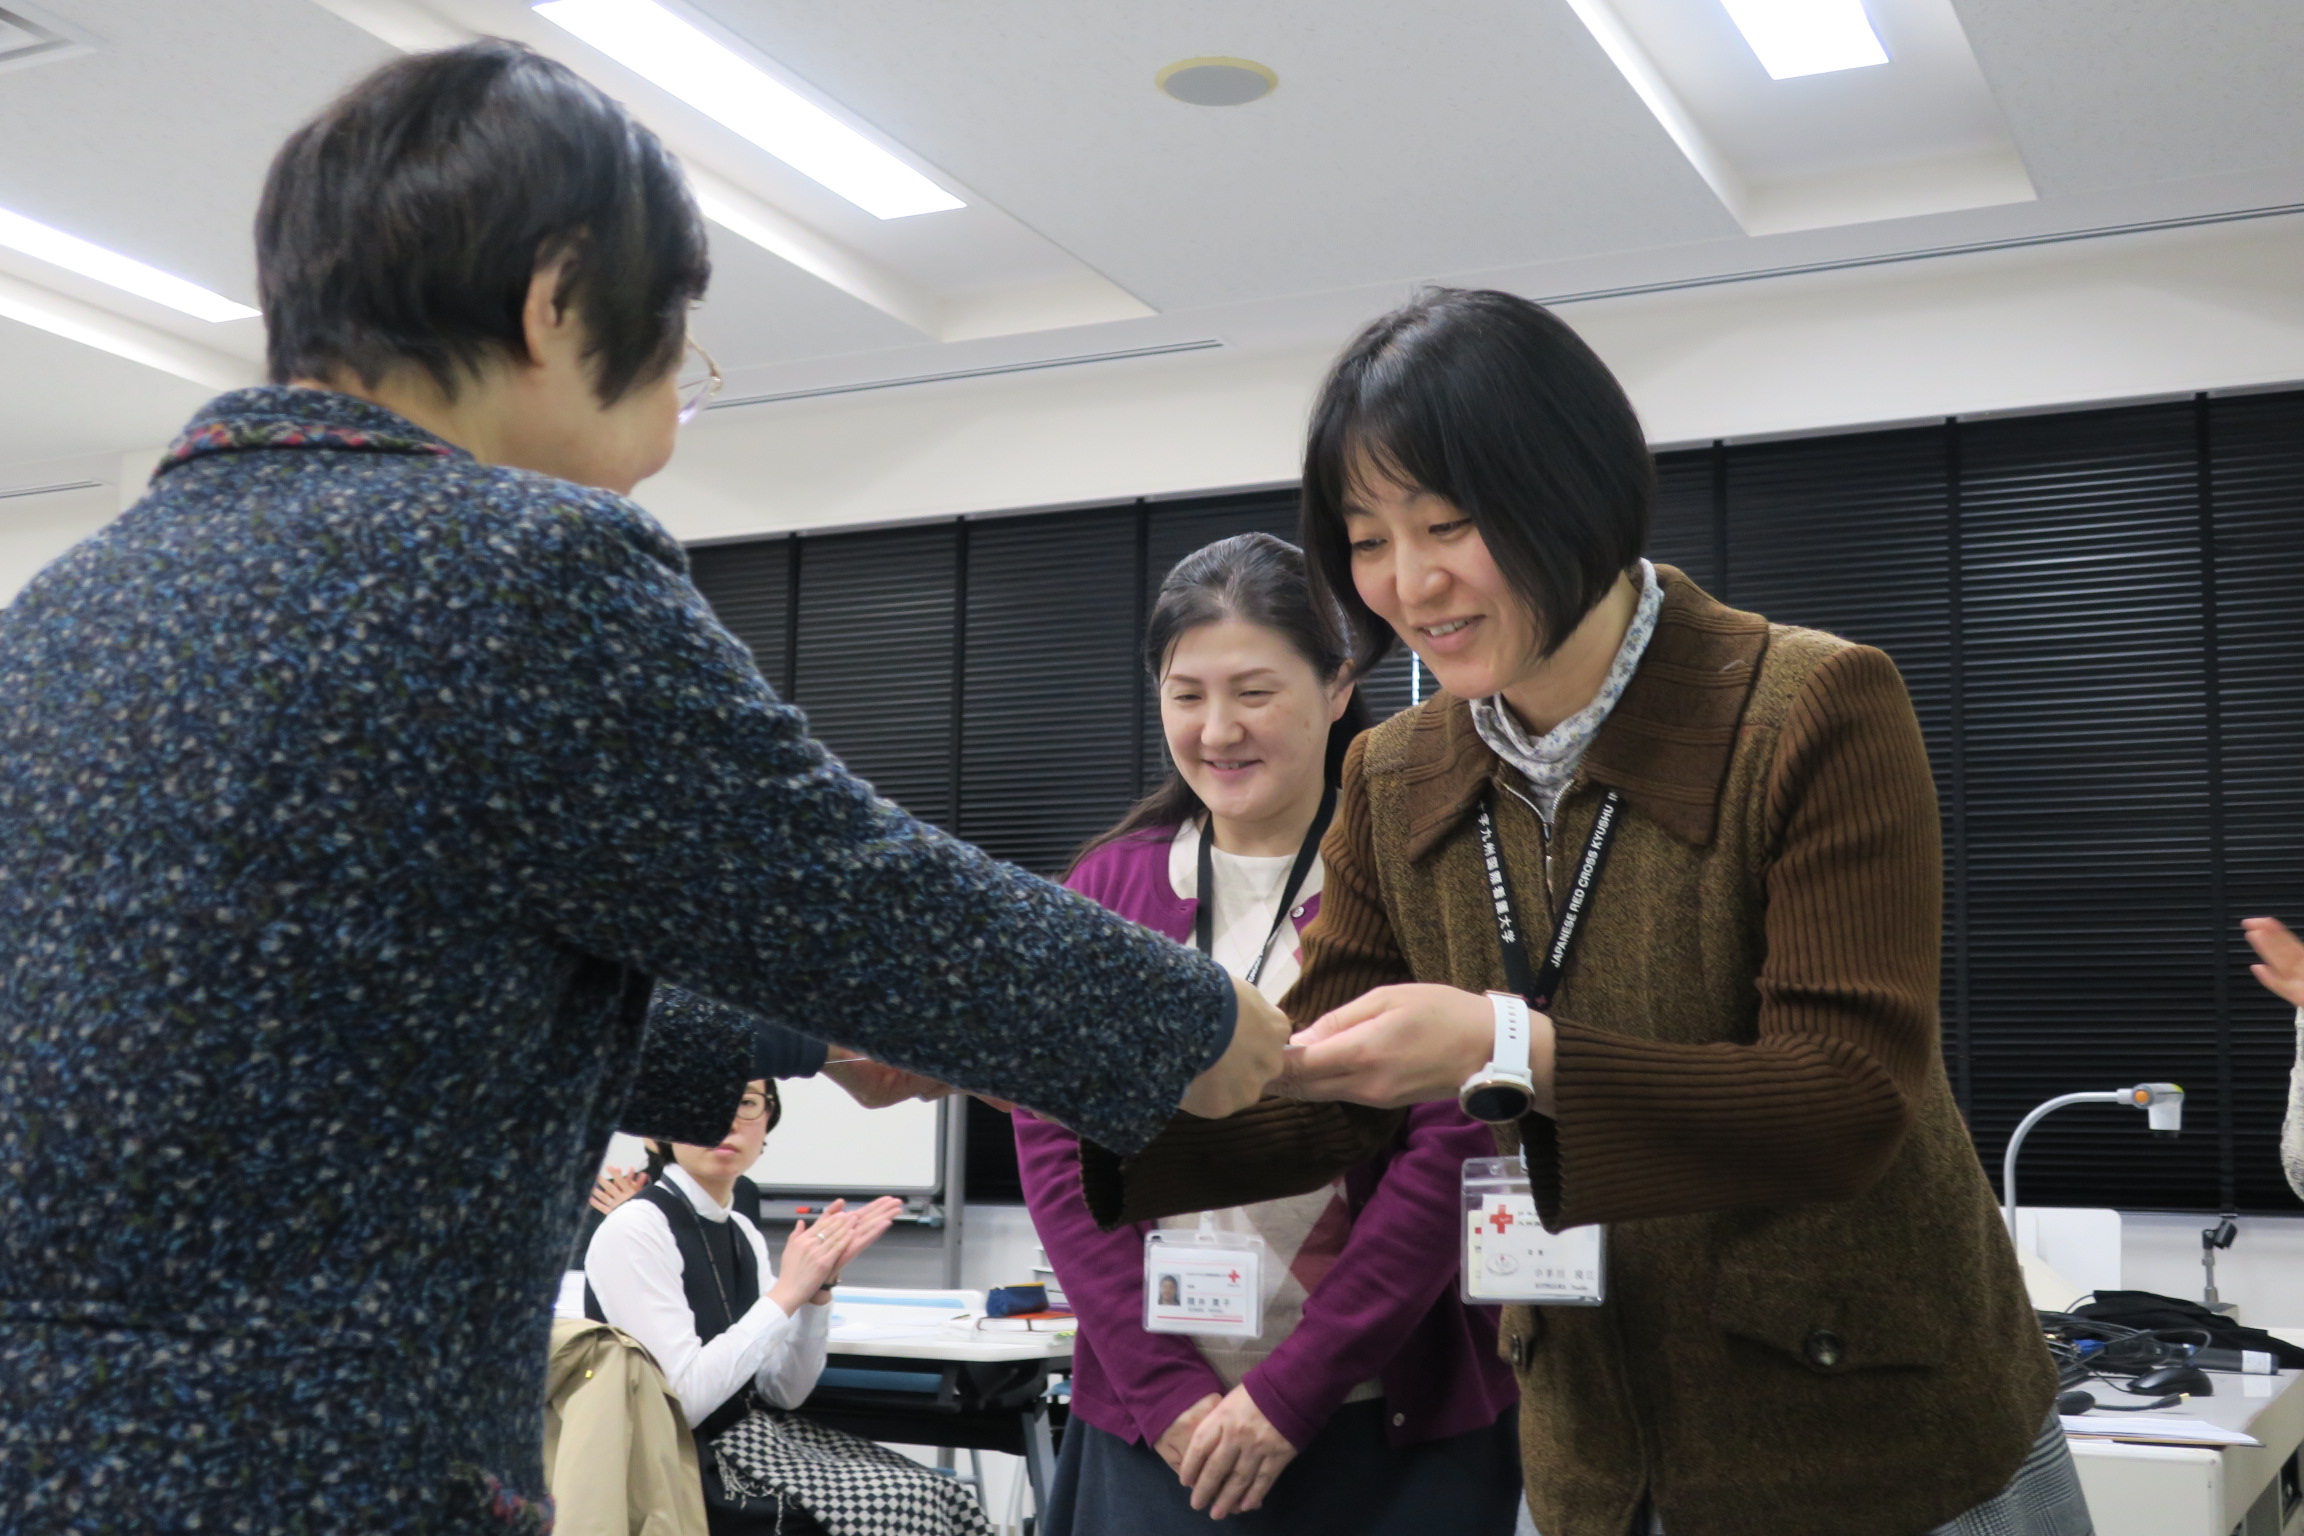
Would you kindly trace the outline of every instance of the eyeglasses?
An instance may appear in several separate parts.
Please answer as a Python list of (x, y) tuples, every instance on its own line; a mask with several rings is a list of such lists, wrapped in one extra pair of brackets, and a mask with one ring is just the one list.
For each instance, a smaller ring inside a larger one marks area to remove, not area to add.
[(764, 1118), (768, 1112), (769, 1100), (762, 1094), (747, 1092), (740, 1099), (736, 1115), (737, 1121), (756, 1121)]
[(723, 387), (723, 378), (710, 354), (691, 338), (686, 343), (687, 355), (676, 386), (680, 403), (677, 424), (686, 425), (702, 413)]

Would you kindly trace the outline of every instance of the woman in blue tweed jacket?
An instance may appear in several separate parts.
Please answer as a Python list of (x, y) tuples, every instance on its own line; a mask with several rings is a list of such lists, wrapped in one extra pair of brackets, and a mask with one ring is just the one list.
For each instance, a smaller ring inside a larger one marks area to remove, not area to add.
[(1178, 1103), (1219, 1114), (1247, 1102), (1276, 1063), (1283, 1024), (1245, 1005), (1216, 966), (904, 816), (826, 756), (697, 597), (677, 544), (621, 494), (669, 455), (686, 310), (706, 281), (702, 228), (670, 157), (599, 92), (512, 44), (487, 43), (389, 64), (289, 141), (271, 172), (257, 236), (275, 386), (226, 394), (196, 416), (139, 504), (39, 576), (0, 618), (0, 1523), (10, 1531), (454, 1532), (542, 1527), (541, 1412), (549, 1305), (611, 1126), (694, 1142), (720, 1135), (753, 1062), (727, 1008), (676, 1009), (649, 1053), (652, 1091), (627, 1102), (654, 977), (952, 1083), (1020, 1100), (1121, 1148), (1146, 1142)]

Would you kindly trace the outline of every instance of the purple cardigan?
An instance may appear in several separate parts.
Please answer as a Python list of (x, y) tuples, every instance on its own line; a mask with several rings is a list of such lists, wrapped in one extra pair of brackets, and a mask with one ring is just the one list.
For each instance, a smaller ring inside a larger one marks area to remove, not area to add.
[[(1345, 1175), (1353, 1226), (1342, 1255), (1309, 1295), (1299, 1327), (1244, 1379), (1246, 1389), (1277, 1431), (1301, 1452), (1358, 1383), (1379, 1379), (1389, 1407), (1387, 1434), (1396, 1447), (1486, 1428), (1518, 1397), (1517, 1385), (1496, 1353), (1496, 1314), (1463, 1304), (1457, 1289), (1459, 1178), (1463, 1159), (1495, 1155), (1492, 1134), (1448, 1102), (1415, 1108), (1390, 1150)], [(1150, 1445), (1193, 1403), (1224, 1388), (1189, 1336), (1146, 1333), (1141, 1322), (1144, 1223), (1100, 1232), (1080, 1193), (1077, 1139), (1062, 1127), (1019, 1110), (1015, 1123), (1023, 1188), (1038, 1232), (1080, 1323), (1074, 1356), (1072, 1412), (1100, 1430)], [(1085, 860), (1066, 883), (1118, 913), (1180, 942), (1189, 942), (1198, 903), (1179, 897), (1167, 877), (1172, 827), (1109, 843)], [(1316, 896), (1297, 909), (1299, 933), (1318, 915)]]

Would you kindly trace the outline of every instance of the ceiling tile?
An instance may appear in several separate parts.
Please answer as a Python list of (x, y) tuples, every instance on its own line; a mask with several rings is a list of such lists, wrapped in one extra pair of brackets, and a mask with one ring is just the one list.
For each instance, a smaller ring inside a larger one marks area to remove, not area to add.
[(2304, 7), (2293, 0), (1953, 0), (1977, 57), (2016, 135), (2032, 179), (2045, 196), (2295, 164), (2304, 158), (2304, 91), (2298, 88), (2298, 67), (2304, 63)]
[(303, 0), (43, 0), (51, 11), (95, 38), (95, 51), (0, 75), (0, 204), (248, 303), (255, 300), (251, 230), (264, 175), (283, 138), (359, 74), (395, 55), (383, 44)]
[(173, 438), (195, 409), (215, 391), (15, 322), (0, 320), (0, 466), (115, 452), (161, 444)]
[[(1735, 234), (1736, 226), (1560, 0), (1470, 0), (1441, 9), (1370, 0), (1276, 0), (1253, 8), (1207, 0), (1141, 5), (1109, 0), (1004, 0), (963, 6), (865, 0), (824, 7), (793, 0), (703, 0), (699, 7), (796, 73), (1158, 309), (1207, 304)], [(1281, 85), (1267, 99), (1236, 109), (1186, 107), (1154, 89), (1155, 71), (1180, 58), (1212, 54), (1248, 57), (1276, 69)]]

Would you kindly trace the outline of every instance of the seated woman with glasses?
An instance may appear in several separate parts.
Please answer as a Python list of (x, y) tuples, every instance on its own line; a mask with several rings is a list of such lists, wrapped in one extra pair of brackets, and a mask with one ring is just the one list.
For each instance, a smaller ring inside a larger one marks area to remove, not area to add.
[(649, 1185), (609, 1214), (592, 1241), (585, 1263), (588, 1314), (635, 1337), (658, 1362), (698, 1441), (708, 1525), (714, 1536), (813, 1536), (825, 1529), (848, 1529), (864, 1507), (910, 1531), (989, 1532), (971, 1494), (957, 1483), (882, 1447), (795, 1416), (825, 1366), (832, 1291), (847, 1264), (888, 1230), (901, 1202), (887, 1197), (853, 1211), (836, 1201), (816, 1223), (797, 1222), (775, 1267), (756, 1223), (736, 1206), (736, 1194), (781, 1112), (773, 1083), (757, 1078), (747, 1086), (727, 1135), (715, 1146), (654, 1142)]

